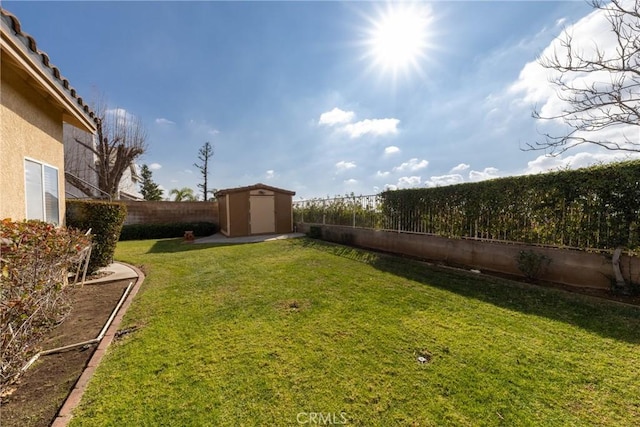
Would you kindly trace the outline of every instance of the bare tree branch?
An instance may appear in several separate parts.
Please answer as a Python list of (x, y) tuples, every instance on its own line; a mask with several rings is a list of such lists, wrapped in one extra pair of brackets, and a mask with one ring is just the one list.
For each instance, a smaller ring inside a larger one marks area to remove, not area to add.
[[(550, 81), (556, 88), (557, 98), (566, 105), (561, 112), (554, 114), (544, 114), (536, 106), (532, 114), (534, 118), (547, 121), (562, 121), (570, 130), (564, 135), (541, 134), (544, 139), (527, 146), (529, 150), (544, 150), (553, 156), (584, 144), (592, 144), (610, 150), (640, 152), (640, 1), (613, 0), (609, 2), (592, 0), (591, 5), (605, 15), (616, 41), (615, 49), (607, 51), (601, 46), (595, 45), (592, 52), (586, 53), (580, 49), (572, 34), (566, 30), (558, 41), (558, 45), (551, 55), (539, 57), (538, 62), (542, 67), (558, 72)], [(631, 135), (620, 132), (620, 140), (614, 141), (598, 132), (617, 127), (632, 128)]]
[[(85, 153), (66, 156), (70, 159), (65, 161), (65, 168), (74, 175), (90, 182), (92, 177), (87, 172), (87, 168), (96, 178), (96, 187), (113, 197), (117, 196), (120, 182), (124, 173), (146, 150), (147, 146), (146, 142), (147, 136), (141, 120), (121, 109), (107, 109), (105, 102), (97, 102), (94, 110), (99, 118), (95, 141), (86, 135), (74, 136), (74, 140), (78, 147), (82, 147)], [(90, 197), (94, 196), (92, 189), (76, 179), (70, 178), (68, 182)]]

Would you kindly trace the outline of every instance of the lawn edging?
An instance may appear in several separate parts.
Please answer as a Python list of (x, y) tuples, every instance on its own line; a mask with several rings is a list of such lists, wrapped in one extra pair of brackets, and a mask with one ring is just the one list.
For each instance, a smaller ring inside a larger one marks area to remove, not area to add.
[(90, 380), (106, 353), (107, 349), (112, 342), (119, 328), (124, 316), (140, 288), (145, 278), (144, 273), (139, 269), (129, 264), (121, 263), (132, 269), (138, 275), (136, 282), (114, 318), (103, 338), (98, 345), (87, 365), (71, 391), (65, 400), (56, 417), (51, 425), (53, 427), (64, 427), (68, 425), (73, 416), (73, 412), (80, 402)]

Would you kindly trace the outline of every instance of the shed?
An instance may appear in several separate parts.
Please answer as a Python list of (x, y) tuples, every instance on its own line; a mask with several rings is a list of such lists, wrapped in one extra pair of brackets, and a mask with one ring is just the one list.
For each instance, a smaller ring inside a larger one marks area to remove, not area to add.
[(221, 233), (228, 237), (233, 237), (263, 234), (284, 233), (289, 233), (293, 231), (293, 222), (292, 199), (296, 192), (278, 188), (259, 183), (251, 186), (219, 190), (215, 194), (218, 201), (220, 228)]

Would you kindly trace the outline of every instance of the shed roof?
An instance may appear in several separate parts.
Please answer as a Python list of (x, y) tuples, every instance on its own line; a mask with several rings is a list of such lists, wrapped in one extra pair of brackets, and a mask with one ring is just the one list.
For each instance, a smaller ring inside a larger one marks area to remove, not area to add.
[(98, 117), (70, 85), (68, 80), (61, 75), (60, 70), (51, 63), (48, 55), (44, 52), (39, 50), (33, 37), (22, 31), (21, 24), (17, 17), (5, 9), (0, 7), (0, 26), (2, 37), (2, 52), (10, 55), (11, 60), (35, 79), (39, 86), (49, 94), (64, 111), (63, 119), (69, 123), (91, 132), (95, 132)]
[(275, 192), (282, 193), (294, 196), (295, 192), (274, 187), (266, 185), (261, 183), (258, 183), (253, 185), (249, 186), (233, 188), (219, 190), (215, 194), (216, 197), (223, 196), (227, 194), (261, 189), (268, 190)]

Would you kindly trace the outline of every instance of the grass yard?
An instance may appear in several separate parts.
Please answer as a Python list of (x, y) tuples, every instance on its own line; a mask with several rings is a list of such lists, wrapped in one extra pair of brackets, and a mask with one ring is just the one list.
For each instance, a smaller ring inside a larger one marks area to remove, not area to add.
[(178, 240), (119, 242), (116, 258), (135, 265), (143, 265), (148, 277), (127, 314), (123, 328), (137, 326), (138, 330), (115, 341), (92, 381), (71, 425), (116, 425), (237, 426), (339, 424), (375, 426), (408, 425), (606, 426), (640, 425), (640, 308), (628, 307), (553, 290), (530, 287), (506, 281), (428, 267), (421, 263), (303, 239), (240, 245), (187, 245)]

